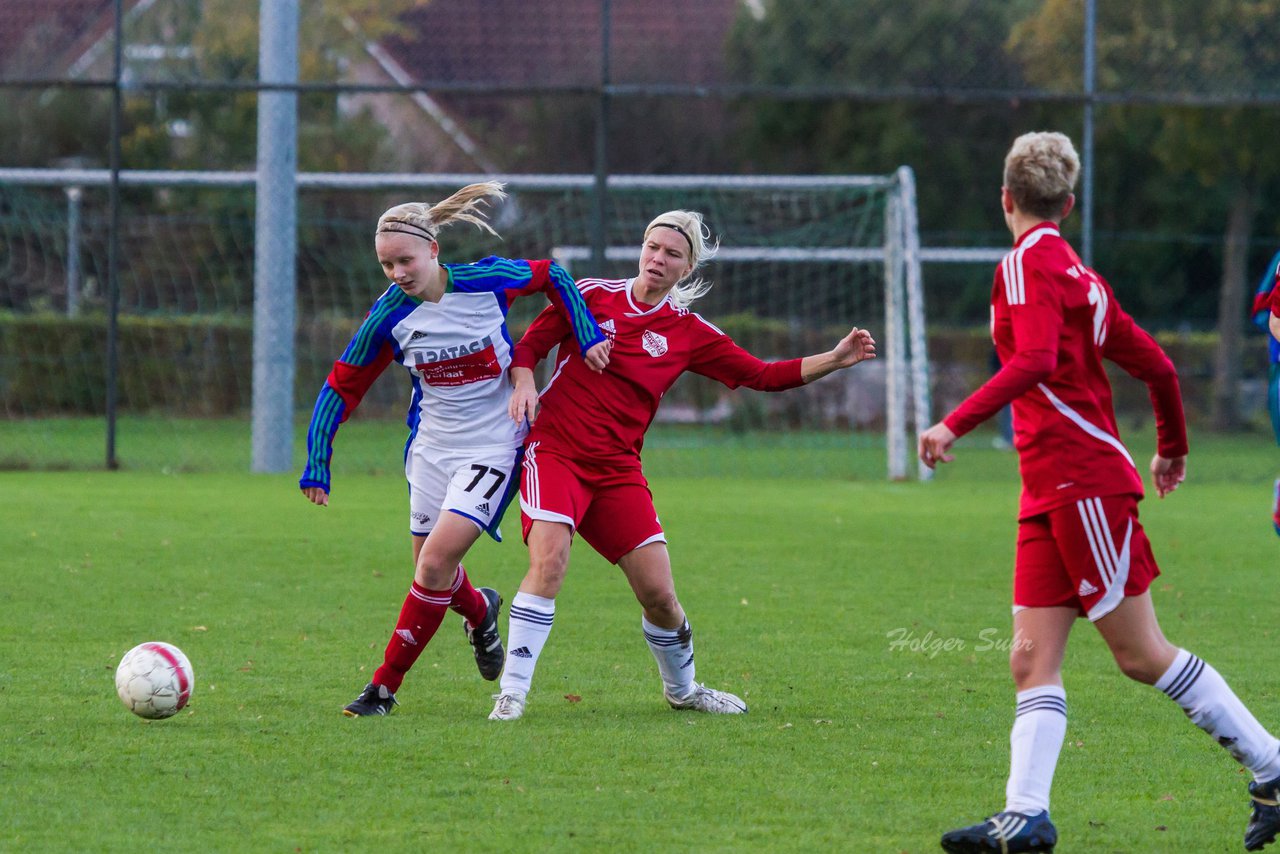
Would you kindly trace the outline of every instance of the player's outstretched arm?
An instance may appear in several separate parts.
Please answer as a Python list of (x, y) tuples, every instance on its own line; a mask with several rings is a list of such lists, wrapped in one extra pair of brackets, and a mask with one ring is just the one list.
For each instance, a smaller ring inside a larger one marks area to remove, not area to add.
[(825, 353), (804, 357), (801, 362), (801, 375), (805, 383), (809, 383), (837, 370), (848, 368), (862, 361), (876, 358), (876, 347), (874, 339), (868, 330), (853, 327), (850, 333), (843, 338), (832, 350)]
[(932, 470), (940, 462), (950, 462), (954, 460), (954, 455), (948, 453), (957, 438), (955, 433), (943, 422), (938, 422), (920, 435), (918, 442), (918, 454), (921, 461)]
[(509, 415), (515, 423), (521, 424), (526, 418), (531, 425), (536, 417), (539, 399), (532, 369), (513, 365), (509, 370), (513, 390), (509, 403)]
[(1152, 478), (1158, 497), (1163, 498), (1174, 490), (1184, 481), (1186, 474), (1186, 455), (1170, 458), (1163, 457), (1158, 454), (1153, 457), (1151, 464)]

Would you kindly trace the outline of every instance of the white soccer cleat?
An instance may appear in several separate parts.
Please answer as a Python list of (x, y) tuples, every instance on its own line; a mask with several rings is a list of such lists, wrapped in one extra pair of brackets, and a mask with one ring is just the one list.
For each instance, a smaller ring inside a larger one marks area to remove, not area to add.
[(513, 693), (503, 693), (492, 696), (496, 700), (494, 708), (488, 717), (492, 720), (515, 720), (522, 717), (526, 699), (526, 695)]
[(664, 691), (664, 697), (671, 707), (678, 710), (692, 710), (716, 714), (743, 714), (748, 711), (745, 702), (734, 694), (709, 688), (699, 683), (694, 683), (694, 691), (683, 699), (676, 698)]

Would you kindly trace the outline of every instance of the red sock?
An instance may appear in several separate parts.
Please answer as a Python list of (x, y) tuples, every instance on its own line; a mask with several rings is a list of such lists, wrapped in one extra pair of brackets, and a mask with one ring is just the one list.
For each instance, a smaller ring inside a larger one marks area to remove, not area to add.
[(473, 627), (482, 623), (487, 613), (488, 601), (471, 583), (463, 566), (459, 564), (452, 592), (450, 607), (456, 612), (462, 615)]
[(372, 681), (376, 684), (383, 685), (393, 693), (398, 690), (406, 674), (438, 629), (450, 602), (450, 590), (432, 591), (420, 586), (414, 581), (403, 605), (394, 631), (384, 653), (384, 663), (376, 670)]

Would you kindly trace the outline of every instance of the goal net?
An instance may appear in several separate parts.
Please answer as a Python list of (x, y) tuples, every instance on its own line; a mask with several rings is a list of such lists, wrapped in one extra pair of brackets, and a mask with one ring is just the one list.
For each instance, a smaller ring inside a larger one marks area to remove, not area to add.
[[(928, 379), (911, 172), (904, 168), (894, 175), (826, 177), (611, 176), (601, 198), (591, 176), (505, 176), (511, 198), (490, 213), (502, 240), (459, 225), (442, 234), (442, 260), (468, 261), (490, 254), (559, 260), (578, 277), (634, 276), (643, 227), (664, 210), (701, 210), (720, 245), (718, 256), (700, 272), (715, 285), (693, 308), (760, 358), (781, 359), (827, 351), (854, 325), (873, 331), (881, 358), (781, 395), (735, 390), (687, 373), (666, 396), (645, 444), (646, 465), (653, 473), (907, 477), (911, 431), (928, 415)], [(162, 466), (187, 470), (243, 468), (249, 456), (246, 429), (253, 405), (254, 207), (252, 175), (240, 173), (138, 173), (124, 173), (117, 224), (119, 307), (115, 368), (120, 463), (126, 467)], [(107, 356), (109, 214), (104, 172), (0, 170), (0, 457), (0, 467), (92, 467), (101, 465)], [(298, 178), (294, 435), (300, 441), (315, 393), (365, 312), (386, 285), (372, 252), (372, 227), (380, 211), (405, 200), (435, 201), (479, 176), (302, 174)], [(393, 470), (409, 394), (403, 372), (388, 369), (339, 435), (334, 470)], [(516, 337), (546, 303), (541, 297), (517, 301), (508, 322)], [(378, 434), (367, 446), (353, 438), (371, 432)]]

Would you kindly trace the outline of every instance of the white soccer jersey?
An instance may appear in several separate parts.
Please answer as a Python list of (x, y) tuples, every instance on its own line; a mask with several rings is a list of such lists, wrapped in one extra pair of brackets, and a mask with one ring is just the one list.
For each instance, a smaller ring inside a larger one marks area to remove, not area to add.
[(506, 376), (512, 348), (505, 325), (505, 314), (491, 293), (447, 292), (437, 304), (422, 302), (388, 331), (396, 343), (397, 361), (409, 370), (414, 390), (410, 423), (421, 440), (438, 447), (520, 446), (528, 426), (515, 424), (506, 412), (511, 388)]
[(548, 261), (525, 261), (491, 257), (475, 263), (442, 265), (450, 278), (445, 293), (437, 304), (407, 295), (393, 285), (379, 298), (334, 366), (317, 400), (308, 435), (308, 461), (299, 485), (329, 488), (329, 462), (336, 428), (352, 413), (374, 380), (394, 360), (409, 370), (413, 389), (407, 420), (411, 442), (423, 442), (439, 448), (482, 447), (519, 447), (528, 428), (514, 423), (506, 413), (511, 390), (506, 374), (511, 361), (512, 344), (505, 322), (508, 308), (517, 296), (544, 291), (570, 324), (582, 352), (604, 340), (573, 281), (563, 269)]

